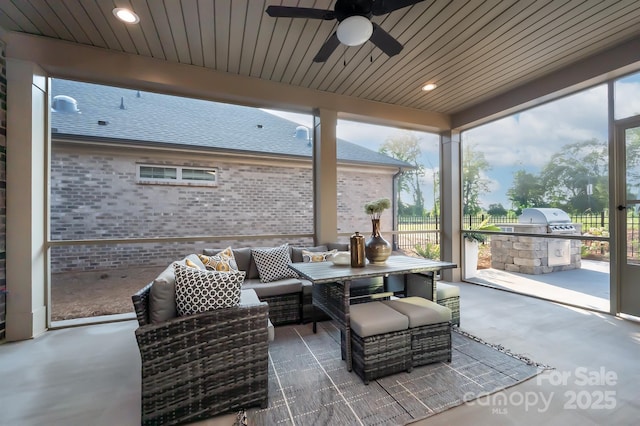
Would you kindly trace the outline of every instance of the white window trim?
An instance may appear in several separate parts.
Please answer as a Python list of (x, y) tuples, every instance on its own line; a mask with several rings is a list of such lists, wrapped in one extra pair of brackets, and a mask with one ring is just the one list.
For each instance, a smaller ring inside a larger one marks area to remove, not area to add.
[[(136, 164), (136, 182), (139, 184), (164, 185), (193, 186), (199, 186), (218, 187), (218, 168), (214, 167), (203, 167), (181, 166), (162, 164), (144, 164)], [(176, 169), (176, 179), (152, 178), (141, 178), (141, 167), (152, 167)], [(211, 181), (188, 179), (182, 179), (183, 169), (192, 170), (198, 170), (211, 171), (215, 172), (215, 179)]]

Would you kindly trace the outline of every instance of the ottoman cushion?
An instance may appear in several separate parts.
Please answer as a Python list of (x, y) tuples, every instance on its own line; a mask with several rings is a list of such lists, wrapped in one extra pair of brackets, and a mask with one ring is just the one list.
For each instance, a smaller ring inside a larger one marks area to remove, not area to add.
[(449, 284), (445, 284), (441, 282), (437, 282), (437, 298), (438, 300), (456, 297), (459, 297), (459, 287)]
[(434, 302), (418, 297), (408, 297), (399, 299), (379, 302), (401, 313), (409, 318), (409, 328), (413, 328), (428, 325), (451, 321), (451, 310)]
[(409, 324), (409, 320), (406, 316), (391, 308), (382, 304), (381, 302), (359, 303), (350, 306), (350, 321), (352, 330), (361, 338), (407, 329)]

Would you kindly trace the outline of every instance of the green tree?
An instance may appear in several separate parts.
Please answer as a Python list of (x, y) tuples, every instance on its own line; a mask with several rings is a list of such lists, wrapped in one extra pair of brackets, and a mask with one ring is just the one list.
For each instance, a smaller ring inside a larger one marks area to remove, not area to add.
[(487, 210), (487, 213), (492, 216), (506, 216), (508, 213), (507, 209), (500, 203), (496, 203), (498, 204), (490, 204)]
[(464, 147), (462, 160), (463, 172), (463, 215), (476, 215), (482, 211), (479, 201), (480, 195), (489, 192), (489, 185), (490, 181), (486, 178), (484, 172), (490, 170), (491, 168), (488, 162), (485, 158), (484, 153), (476, 149), (476, 145), (470, 144)]
[(550, 206), (560, 208), (572, 213), (580, 213), (585, 211), (600, 212), (608, 205), (608, 160), (607, 145), (595, 139), (566, 145), (557, 153), (553, 155), (551, 159), (544, 167), (541, 172), (541, 181), (546, 190), (545, 196)]
[(419, 139), (413, 134), (406, 131), (386, 139), (383, 145), (379, 148), (379, 152), (391, 157), (411, 164), (415, 168), (412, 170), (408, 170), (401, 174), (398, 181), (399, 192), (405, 192), (411, 195), (413, 199), (413, 205), (409, 206), (399, 201), (399, 214), (416, 214), (420, 215), (424, 214), (424, 197), (421, 189), (419, 180), (424, 174), (424, 167), (420, 164), (421, 150), (419, 146)]
[(524, 170), (519, 170), (514, 173), (513, 184), (507, 191), (507, 195), (512, 203), (512, 207), (516, 214), (521, 215), (522, 209), (530, 207), (545, 207), (546, 204), (544, 200), (545, 188), (541, 181), (540, 177), (527, 172)]

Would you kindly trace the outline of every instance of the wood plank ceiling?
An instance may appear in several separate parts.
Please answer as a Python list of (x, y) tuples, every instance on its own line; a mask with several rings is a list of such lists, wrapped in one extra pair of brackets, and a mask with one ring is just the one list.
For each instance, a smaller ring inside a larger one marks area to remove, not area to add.
[[(640, 35), (640, 0), (498, 0), (486, 1), (443, 0), (427, 1), (372, 19), (405, 46), (399, 55), (389, 58), (369, 42), (359, 47), (339, 47), (325, 64), (311, 61), (336, 26), (336, 21), (272, 18), (264, 12), (269, 4), (333, 9), (334, 0), (264, 0), (0, 0), (0, 26), (8, 31), (23, 32), (138, 55), (214, 69), (220, 71), (402, 106), (452, 114), (586, 57)], [(111, 12), (115, 6), (132, 8), (141, 18), (139, 25), (126, 25), (116, 20)], [(435, 82), (439, 87), (431, 93), (421, 92), (420, 87), (427, 82)]]

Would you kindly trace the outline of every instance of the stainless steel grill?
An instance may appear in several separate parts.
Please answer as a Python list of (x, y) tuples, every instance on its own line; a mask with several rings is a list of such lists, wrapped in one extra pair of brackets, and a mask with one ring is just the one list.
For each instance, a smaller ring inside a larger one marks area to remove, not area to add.
[(547, 226), (547, 232), (551, 234), (573, 234), (577, 233), (577, 229), (573, 223), (571, 223), (571, 219), (567, 213), (560, 209), (556, 208), (525, 208), (518, 220), (519, 223), (524, 224), (541, 224)]

